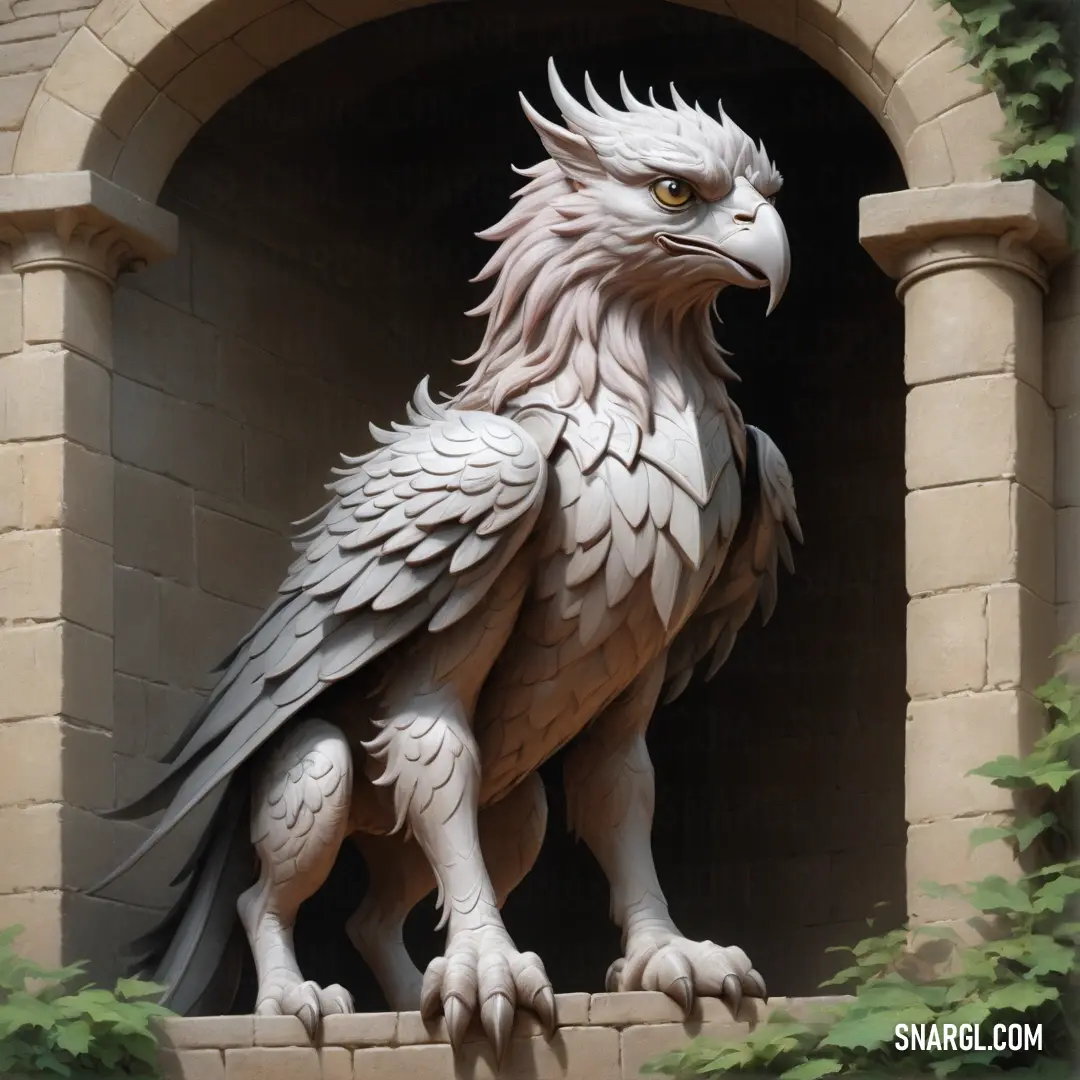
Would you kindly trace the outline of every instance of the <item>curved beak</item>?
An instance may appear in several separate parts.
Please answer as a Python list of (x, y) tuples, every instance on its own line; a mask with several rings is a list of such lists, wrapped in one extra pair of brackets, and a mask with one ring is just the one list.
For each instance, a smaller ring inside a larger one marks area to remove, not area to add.
[(762, 200), (755, 209), (750, 223), (727, 237), (717, 245), (720, 253), (752, 272), (756, 272), (757, 282), (748, 285), (757, 288), (769, 285), (770, 297), (766, 315), (774, 311), (786, 288), (790, 271), (790, 251), (785, 228), (777, 211), (768, 201)]
[(787, 287), (790, 269), (790, 250), (783, 222), (773, 205), (740, 176), (727, 197), (717, 204), (704, 225), (704, 231), (690, 235), (660, 234), (655, 239), (668, 253), (686, 255), (710, 255), (724, 263), (725, 280), (730, 284), (753, 289), (770, 287), (770, 298), (767, 315), (774, 310)]

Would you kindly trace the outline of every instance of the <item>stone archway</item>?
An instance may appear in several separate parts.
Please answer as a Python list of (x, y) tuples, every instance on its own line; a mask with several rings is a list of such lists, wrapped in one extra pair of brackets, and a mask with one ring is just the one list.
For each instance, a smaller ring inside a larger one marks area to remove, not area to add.
[[(139, 196), (153, 201), (171, 166), (194, 132), (225, 102), (266, 71), (342, 30), (426, 2), (422, 0), (238, 0), (144, 0), (132, 2), (101, 2), (62, 51), (32, 101), (15, 150), (14, 174), (92, 170)], [(936, 13), (920, 0), (690, 0), (689, 5), (739, 19), (799, 48), (843, 83), (881, 123), (902, 161), (911, 187), (986, 180), (995, 151), (992, 135), (1004, 122), (996, 98), (968, 80), (958, 49), (942, 34)]]
[[(916, 919), (955, 919), (957, 908), (924, 898), (913, 884), (923, 878), (964, 879), (991, 865), (1009, 869), (1004, 847), (983, 849), (977, 867), (966, 855), (967, 818), (1008, 811), (995, 788), (963, 778), (968, 767), (996, 753), (1016, 752), (1037, 716), (1029, 692), (1040, 679), (1053, 598), (1048, 431), (1051, 422), (1041, 393), (1041, 287), (1060, 248), (1060, 209), (1033, 185), (990, 183), (991, 132), (1002, 125), (996, 100), (970, 83), (923, 0), (732, 2), (695, 5), (743, 20), (794, 44), (832, 73), (880, 120), (904, 165), (911, 190), (872, 198), (864, 206), (862, 240), (888, 272), (900, 278), (907, 320), (908, 431), (909, 689), (913, 697), (908, 730), (909, 908)], [(36, 925), (41, 956), (61, 953), (64, 919), (87, 917), (86, 900), (67, 891), (80, 874), (76, 851), (115, 837), (92, 812), (107, 777), (111, 716), (112, 600), (96, 583), (110, 578), (112, 558), (109, 398), (111, 284), (117, 273), (166, 256), (175, 242), (175, 221), (152, 204), (175, 159), (203, 121), (263, 72), (345, 28), (401, 9), (406, 4), (250, 0), (104, 1), (67, 44), (35, 93), (16, 145), (13, 176), (0, 180), (0, 210), (13, 273), (3, 278), (4, 295), (20, 297), (21, 329), (5, 347), (6, 440), (50, 440), (49, 452), (20, 457), (20, 483), (42, 503), (6, 538), (19, 585), (6, 590), (1, 647), (5, 669), (18, 672), (3, 715), (20, 721), (9, 750), (45, 762), (41, 784), (22, 800), (40, 803), (14, 823), (5, 842), (39, 857), (15, 857), (0, 921)]]

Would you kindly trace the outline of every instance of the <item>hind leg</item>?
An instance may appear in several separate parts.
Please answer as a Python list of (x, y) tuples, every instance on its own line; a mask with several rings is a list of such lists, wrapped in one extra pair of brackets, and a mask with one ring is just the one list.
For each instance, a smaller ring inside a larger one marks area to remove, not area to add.
[[(360, 835), (355, 838), (370, 871), (370, 884), (363, 902), (347, 923), (347, 934), (375, 975), (390, 1007), (396, 1010), (419, 1010), (423, 977), (406, 950), (403, 940), (404, 923), (411, 909), (435, 888), (436, 882), (427, 859), (416, 842), (397, 836)], [(542, 844), (547, 822), (547, 804), (542, 781), (535, 773), (512, 790), (504, 799), (480, 811), (478, 822), (481, 846), (500, 908), (510, 893), (533, 867)]]
[(419, 1010), (422, 975), (413, 962), (404, 944), (403, 931), (406, 919), (411, 909), (435, 888), (435, 880), (429, 864), (415, 841), (403, 839), (401, 835), (374, 835), (358, 834), (353, 837), (363, 856), (369, 871), (369, 885), (361, 905), (346, 923), (346, 933), (373, 973), (391, 1009), (395, 1011)]
[(319, 719), (300, 722), (256, 764), (251, 812), (251, 836), (260, 864), (259, 880), (238, 899), (238, 910), (252, 949), (258, 977), (257, 1013), (261, 1015), (297, 1015), (312, 1035), (322, 1014), (353, 1011), (351, 996), (340, 985), (321, 988), (304, 978), (297, 964), (293, 942), (293, 929), (299, 906), (319, 889), (331, 870), (347, 830), (352, 781), (351, 753), (341, 730)]

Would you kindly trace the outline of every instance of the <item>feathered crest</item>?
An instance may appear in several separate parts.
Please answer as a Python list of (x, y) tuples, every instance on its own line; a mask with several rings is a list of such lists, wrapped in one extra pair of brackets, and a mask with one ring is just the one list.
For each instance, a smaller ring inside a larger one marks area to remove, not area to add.
[(454, 399), (456, 407), (496, 410), (539, 384), (548, 384), (558, 405), (569, 406), (580, 397), (591, 401), (600, 390), (647, 429), (655, 392), (669, 396), (681, 409), (685, 378), (666, 378), (648, 368), (664, 350), (662, 338), (679, 353), (681, 368), (701, 371), (702, 392), (723, 397), (722, 382), (733, 377), (708, 320), (717, 287), (688, 284), (678, 277), (680, 263), (671, 263), (665, 282), (641, 285), (636, 273), (651, 260), (664, 258), (654, 241), (655, 221), (627, 218), (597, 193), (613, 185), (640, 186), (658, 177), (674, 175), (691, 182), (706, 199), (723, 199), (738, 177), (746, 177), (763, 196), (775, 194), (783, 181), (764, 150), (720, 111), (719, 121), (685, 102), (672, 87), (673, 108), (638, 101), (621, 78), (624, 112), (603, 101), (586, 75), (587, 109), (569, 94), (549, 60), (549, 83), (567, 127), (548, 121), (522, 97), (522, 106), (551, 159), (517, 172), (528, 180), (501, 221), (477, 235), (500, 245), (474, 281), (494, 280), (489, 298), (467, 314), (487, 317), (486, 333), (476, 353), (461, 362), (475, 369)]
[(577, 101), (564, 86), (552, 58), (547, 65), (551, 94), (567, 125), (566, 129), (546, 119), (521, 95), (522, 107), (551, 155), (572, 178), (581, 182), (604, 173), (625, 183), (637, 183), (668, 172), (696, 183), (707, 195), (723, 195), (737, 176), (744, 176), (766, 196), (777, 193), (783, 181), (761, 142), (756, 144), (725, 114), (720, 101), (716, 120), (697, 104), (690, 106), (671, 84), (672, 107), (661, 105), (650, 88), (646, 104), (631, 93), (624, 76), (620, 74), (620, 91), (625, 110), (616, 109), (600, 96), (587, 73), (584, 78), (586, 95), (590, 108)]

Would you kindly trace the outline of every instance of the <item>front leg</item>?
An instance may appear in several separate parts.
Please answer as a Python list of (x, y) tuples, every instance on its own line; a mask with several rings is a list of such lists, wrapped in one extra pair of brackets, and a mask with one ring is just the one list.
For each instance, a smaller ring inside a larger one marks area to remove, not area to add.
[(623, 932), (624, 957), (612, 963), (607, 979), (607, 990), (659, 990), (671, 996), (688, 1014), (696, 994), (724, 997), (736, 1013), (743, 996), (766, 998), (765, 984), (741, 949), (685, 939), (673, 922), (656, 874), (651, 845), (655, 793), (653, 769), (645, 742), (645, 733), (663, 684), (666, 656), (659, 657), (599, 717), (566, 759), (565, 778), (570, 826), (589, 846), (608, 878), (611, 891), (612, 916)]
[(549, 1030), (555, 1025), (555, 1003), (550, 981), (540, 960), (534, 953), (520, 953), (506, 930), (499, 911), (496, 894), (482, 856), (478, 826), (479, 754), (460, 696), (449, 685), (433, 691), (417, 694), (381, 726), (383, 731), (365, 746), (374, 760), (386, 764), (377, 785), (392, 785), (399, 826), (406, 823), (430, 864), (436, 880), (443, 925), (448, 926), (445, 954), (432, 960), (423, 978), (420, 1009), (427, 1020), (443, 1012), (452, 1044), (458, 1047), (476, 1010), (499, 1060), (508, 1041), (515, 1009), (519, 1004), (533, 1010)]

